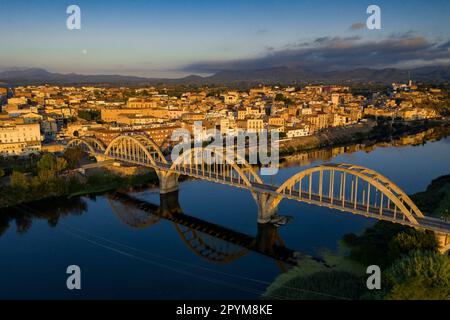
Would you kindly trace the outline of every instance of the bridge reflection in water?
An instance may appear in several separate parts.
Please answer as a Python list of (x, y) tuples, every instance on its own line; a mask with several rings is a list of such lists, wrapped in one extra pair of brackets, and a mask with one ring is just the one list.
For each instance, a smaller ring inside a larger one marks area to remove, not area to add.
[(178, 191), (167, 194), (161, 195), (159, 206), (122, 193), (108, 194), (108, 200), (113, 211), (122, 222), (133, 228), (141, 229), (151, 227), (162, 219), (172, 222), (175, 229), (182, 240), (191, 251), (210, 262), (221, 264), (230, 263), (252, 251), (273, 259), (283, 272), (298, 264), (300, 254), (293, 250), (286, 248), (283, 241), (278, 233), (278, 227), (273, 224), (258, 224), (256, 237), (235, 231), (227, 228), (183, 213), (178, 201)]

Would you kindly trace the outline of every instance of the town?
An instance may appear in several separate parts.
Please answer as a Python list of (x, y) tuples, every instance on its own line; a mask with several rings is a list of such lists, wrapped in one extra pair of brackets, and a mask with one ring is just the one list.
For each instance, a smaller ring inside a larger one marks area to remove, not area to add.
[(405, 84), (393, 84), (385, 93), (375, 92), (368, 95), (353, 93), (351, 87), (336, 85), (307, 85), (300, 88), (295, 87), (259, 86), (246, 91), (202, 87), (183, 92), (166, 88), (144, 87), (139, 88), (87, 86), (74, 87), (45, 85), (37, 86), (20, 86), (13, 88), (0, 88), (0, 99), (3, 103), (0, 115), (0, 155), (4, 157), (13, 156), (24, 156), (41, 152), (58, 152), (68, 140), (83, 136), (93, 136), (107, 145), (118, 135), (145, 134), (163, 148), (170, 147), (172, 133), (177, 129), (186, 129), (193, 132), (196, 121), (202, 121), (202, 140), (208, 140), (210, 129), (215, 129), (224, 135), (237, 135), (247, 132), (258, 133), (264, 130), (278, 131), (281, 143), (294, 143), (302, 137), (312, 136), (334, 128), (344, 128), (365, 127), (372, 119), (383, 118), (406, 122), (411, 121), (442, 118), (448, 111), (448, 93), (437, 87), (420, 87), (410, 81)]

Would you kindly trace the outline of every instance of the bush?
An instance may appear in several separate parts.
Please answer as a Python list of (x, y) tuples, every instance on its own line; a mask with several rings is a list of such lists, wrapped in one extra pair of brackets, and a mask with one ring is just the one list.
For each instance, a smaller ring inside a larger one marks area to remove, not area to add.
[(385, 284), (388, 291), (385, 299), (425, 299), (429, 300), (433, 299), (446, 300), (450, 299), (450, 257), (433, 252), (421, 251), (414, 251), (407, 256), (395, 262), (385, 273)]
[(78, 112), (78, 117), (84, 119), (88, 121), (97, 121), (101, 119), (101, 112), (98, 110), (92, 110), (84, 109), (80, 109)]
[(396, 236), (407, 229), (407, 227), (383, 221), (380, 221), (371, 227), (365, 230), (363, 234), (359, 236), (353, 234), (345, 235), (343, 238), (344, 243), (350, 248), (350, 258), (364, 265), (378, 265), (381, 267), (385, 267), (391, 264), (393, 260), (392, 256), (388, 255), (389, 249), (389, 242)]
[(85, 154), (83, 150), (77, 147), (78, 148), (67, 148), (64, 153), (63, 157), (67, 161), (69, 169), (73, 169), (79, 166), (79, 164), (83, 158)]
[(439, 245), (435, 236), (433, 232), (426, 232), (418, 231), (413, 229), (409, 229), (405, 231), (398, 234), (390, 241), (388, 245), (389, 249), (389, 255), (391, 259), (395, 259), (403, 255), (406, 255), (414, 250), (432, 251), (437, 252)]
[(25, 174), (14, 170), (11, 176), (11, 186), (14, 188), (19, 189), (19, 191), (24, 191), (28, 188), (30, 184), (29, 180)]

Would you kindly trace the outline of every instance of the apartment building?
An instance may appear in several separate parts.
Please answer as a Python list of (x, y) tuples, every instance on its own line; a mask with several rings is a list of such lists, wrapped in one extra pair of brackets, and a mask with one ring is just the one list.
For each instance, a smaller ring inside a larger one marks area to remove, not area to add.
[(169, 119), (170, 115), (169, 110), (160, 108), (143, 109), (139, 108), (101, 108), (101, 117), (102, 121), (107, 122), (112, 122), (121, 123), (122, 120), (124, 120), (123, 115), (129, 114), (133, 114), (137, 116), (146, 117), (151, 117), (165, 119)]
[(263, 129), (264, 131), (264, 123), (263, 119), (247, 119), (247, 131), (252, 132), (261, 132)]
[(130, 108), (137, 108), (141, 109), (152, 108), (156, 108), (157, 106), (157, 102), (153, 100), (143, 99), (134, 98), (130, 98), (127, 103), (127, 107)]
[(38, 152), (41, 150), (41, 140), (40, 125), (37, 123), (24, 124), (26, 123), (17, 123), (10, 121), (2, 123), (0, 121), (0, 156), (7, 156), (18, 155), (20, 156)]
[(307, 125), (295, 125), (297, 126), (289, 127), (288, 127), (285, 129), (286, 135), (288, 138), (292, 138), (306, 136), (310, 135), (310, 127)]

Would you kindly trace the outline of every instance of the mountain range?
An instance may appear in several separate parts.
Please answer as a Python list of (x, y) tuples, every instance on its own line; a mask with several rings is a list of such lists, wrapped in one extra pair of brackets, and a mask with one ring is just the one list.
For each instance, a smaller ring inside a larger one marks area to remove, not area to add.
[(320, 83), (365, 83), (369, 82), (382, 83), (388, 83), (406, 81), (410, 78), (417, 82), (434, 83), (450, 82), (450, 66), (435, 66), (410, 69), (403, 69), (389, 68), (381, 69), (359, 68), (351, 70), (322, 72), (298, 67), (279, 67), (262, 69), (242, 70), (224, 70), (210, 76), (204, 77), (192, 75), (187, 77), (175, 79), (152, 78), (118, 75), (85, 75), (73, 73), (66, 74), (49, 72), (39, 68), (16, 68), (0, 72), (0, 82), (10, 85), (53, 84), (75, 85), (88, 84), (133, 85), (177, 84), (210, 85), (232, 85), (245, 84), (249, 85), (260, 84), (289, 84)]

